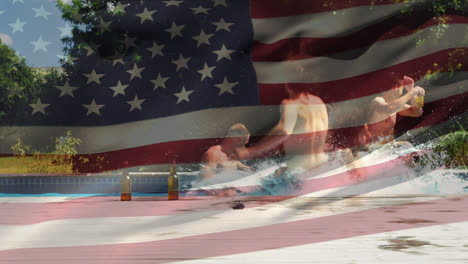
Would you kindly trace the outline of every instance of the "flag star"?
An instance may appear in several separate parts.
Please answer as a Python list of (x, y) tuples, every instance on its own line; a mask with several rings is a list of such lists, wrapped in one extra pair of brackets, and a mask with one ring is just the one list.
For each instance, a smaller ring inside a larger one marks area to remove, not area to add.
[(161, 1), (167, 5), (164, 7), (173, 6), (180, 6), (180, 2), (181, 3), (184, 1), (171, 0), (167, 1)]
[[(94, 52), (93, 46), (92, 48), (90, 45), (85, 45), (84, 47), (83, 45), (83, 50), (84, 48), (87, 52), (86, 56), (89, 56), (93, 54)], [(94, 48), (99, 48), (100, 45), (98, 45)]]
[(178, 97), (178, 99), (177, 104), (181, 103), (179, 102), (186, 100), (184, 101), (190, 102), (189, 97), (189, 96), (193, 91), (194, 90), (190, 91), (186, 91), (184, 87), (182, 87), (182, 89), (180, 93), (174, 93), (174, 95)]
[(71, 95), (69, 96), (74, 97), (73, 91), (79, 88), (80, 87), (73, 87), (69, 85), (69, 81), (67, 80), (64, 86), (57, 86), (55, 87), (61, 91), (59, 97), (61, 97), (65, 95)]
[(215, 66), (211, 67), (208, 67), (207, 63), (205, 61), (204, 67), (203, 69), (198, 71), (202, 76), (201, 79), (202, 82), (206, 77), (213, 78), (211, 72), (214, 70)]
[(135, 15), (139, 17), (140, 17), (141, 21), (140, 24), (142, 24), (147, 20), (154, 21), (152, 15), (158, 10), (148, 11), (146, 7), (143, 12)]
[(121, 94), (125, 96), (125, 89), (129, 86), (127, 85), (122, 85), (120, 81), (118, 81), (117, 85), (109, 88), (115, 91), (114, 92), (113, 97), (118, 96), (116, 95)]
[(166, 88), (165, 82), (170, 78), (168, 77), (162, 77), (159, 72), (157, 78), (157, 79), (149, 81), (152, 82), (154, 85), (153, 91), (160, 87), (165, 88)]
[(205, 33), (202, 28), (200, 35), (192, 38), (196, 40), (197, 40), (197, 48), (202, 44), (204, 43), (210, 45), (209, 38), (213, 36), (215, 34), (205, 34)]
[(49, 106), (51, 104), (42, 104), (42, 103), (39, 97), (36, 102), (36, 104), (28, 104), (33, 108), (32, 112), (32, 116), (33, 115), (38, 112), (39, 112), (45, 115), (45, 108)]
[(142, 78), (141, 73), (145, 68), (144, 67), (140, 68), (137, 67), (137, 66), (135, 62), (133, 69), (131, 70), (126, 71), (131, 74), (130, 80), (131, 80), (136, 77), (141, 78)]
[(178, 36), (183, 37), (181, 31), (184, 27), (184, 25), (177, 26), (175, 23), (176, 22), (172, 22), (171, 28), (166, 29), (165, 31), (170, 33), (171, 35), (171, 39), (172, 39), (176, 36)]
[(87, 105), (83, 104), (83, 107), (87, 108), (87, 116), (93, 113), (94, 113), (100, 116), (100, 109), (105, 106), (103, 105), (97, 105), (94, 99), (93, 99), (91, 103)]
[(12, 4), (13, 3), (14, 5), (17, 1), (18, 2), (24, 3), (24, 0), (13, 0)]
[(33, 52), (35, 52), (39, 50), (39, 49), (44, 51), (47, 52), (47, 50), (46, 46), (51, 44), (51, 42), (44, 41), (42, 38), (42, 36), (41, 35), (37, 41), (32, 41), (31, 44), (34, 45), (34, 49)]
[(229, 83), (226, 77), (225, 76), (223, 83), (222, 83), (215, 85), (216, 87), (220, 89), (218, 96), (219, 96), (226, 92), (233, 94), (234, 94), (232, 90), (233, 87), (239, 83), (237, 82)]
[(48, 16), (52, 14), (51, 13), (46, 11), (43, 6), (42, 4), (40, 8), (32, 8), (35, 13), (35, 16), (33, 17), (40, 17), (38, 16), (45, 18), (43, 19), (48, 20)]
[(103, 74), (97, 74), (94, 68), (90, 74), (84, 74), (88, 79), (86, 84), (93, 83), (91, 82), (96, 82), (97, 84), (101, 84), (100, 79), (101, 78), (105, 75)]
[(3, 14), (5, 11), (4, 10), (0, 10), (0, 14)]
[(157, 55), (159, 55), (164, 56), (162, 52), (162, 49), (166, 46), (164, 45), (158, 45), (157, 42), (153, 42), (153, 46), (152, 47), (147, 49), (149, 52), (150, 50), (152, 54), (152, 58), (153, 58)]
[(58, 27), (58, 28), (61, 32), (60, 38), (61, 37), (72, 36), (72, 26), (71, 28), (67, 22), (65, 26), (66, 27)]
[(216, 50), (212, 52), (218, 55), (217, 60), (218, 61), (224, 58), (231, 60), (230, 54), (236, 51), (234, 50), (230, 50), (226, 49), (225, 45), (223, 44), (220, 50)]
[(16, 22), (11, 24), (9, 24), (13, 29), (12, 33), (14, 33), (18, 31), (23, 32), (24, 32), (23, 29), (24, 25), (28, 22), (21, 22), (19, 18), (17, 18)]
[(114, 8), (113, 12), (114, 16), (116, 14), (123, 14), (125, 13), (125, 9), (128, 5), (129, 4), (124, 5), (120, 2), (118, 2), (116, 6)]
[(177, 65), (177, 67), (176, 72), (183, 68), (189, 69), (187, 62), (191, 59), (191, 57), (185, 58), (184, 58), (181, 53), (178, 60), (174, 60), (171, 62)]
[(111, 23), (113, 22), (111, 21), (105, 22), (102, 18), (101, 16), (100, 18), (100, 22), (96, 27), (100, 29), (102, 33), (106, 32), (107, 31), (111, 32), (110, 27)]
[(136, 38), (132, 38), (127, 35), (126, 35), (124, 40), (123, 43), (124, 44), (125, 44), (127, 48), (132, 47), (138, 48), (137, 47), (137, 46), (135, 42), (136, 40)]
[(116, 58), (118, 59), (114, 59), (113, 62), (112, 66), (116, 66), (114, 65), (121, 63), (119, 64), (125, 65), (124, 60), (123, 62), (123, 58)]
[(211, 10), (211, 8), (205, 8), (200, 5), (199, 7), (195, 8), (189, 8), (192, 9), (194, 11), (194, 15), (198, 14), (199, 13), (203, 13), (208, 14), (208, 10)]
[(235, 23), (226, 23), (222, 17), (219, 22), (212, 22), (212, 24), (216, 25), (216, 32), (220, 30), (225, 30), (229, 32), (230, 32), (230, 31), (229, 27)]
[(134, 99), (131, 101), (127, 101), (128, 105), (129, 103), (131, 107), (129, 111), (130, 112), (137, 108), (137, 109), (142, 110), (141, 105), (146, 99), (139, 99), (137, 95), (135, 95)]
[(221, 5), (227, 7), (229, 6), (226, 4), (226, 0), (212, 0), (215, 8), (216, 6)]

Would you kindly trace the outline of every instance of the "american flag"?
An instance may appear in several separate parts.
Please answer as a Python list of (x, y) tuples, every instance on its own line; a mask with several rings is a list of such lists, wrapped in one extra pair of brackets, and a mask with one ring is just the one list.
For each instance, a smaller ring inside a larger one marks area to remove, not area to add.
[[(180, 163), (197, 163), (206, 148), (220, 141), (230, 125), (239, 122), (246, 124), (253, 136), (262, 136), (278, 119), (280, 101), (287, 97), (285, 89), (286, 84), (319, 96), (330, 108), (330, 130), (341, 143), (336, 146), (352, 145), (354, 134), (366, 121), (356, 117), (371, 97), (390, 88), (385, 76), (391, 71), (410, 76), (427, 89), (424, 117), (401, 120), (397, 133), (443, 123), (452, 117), (463, 117), (466, 111), (466, 51), (468, 36), (465, 2), (425, 1), (274, 1), (259, 0), (243, 1), (218, 0), (182, 1), (106, 1), (102, 8), (62, 19), (60, 10), (55, 7), (55, 1), (39, 0), (30, 1), (8, 0), (2, 7), (2, 41), (13, 48), (33, 66), (55, 67), (60, 57), (64, 69), (69, 75), (54, 87), (43, 88), (40, 95), (1, 120), (0, 132), (3, 138), (0, 148), (0, 154), (9, 155), (19, 133), (24, 136), (33, 149), (40, 149), (55, 136), (63, 135), (68, 130), (83, 141), (78, 153), (91, 159), (104, 156), (107, 161), (105, 170), (131, 166), (169, 163), (175, 160)], [(60, 38), (70, 37), (62, 43)]]
[[(62, 20), (53, 0), (6, 0), (0, 8), (0, 29), (2, 40), (25, 57), (30, 66), (57, 67), (57, 55), (64, 56), (65, 68), (73, 74), (55, 87), (43, 91), (39, 98), (21, 106), (23, 110), (9, 114), (0, 121), (0, 154), (9, 154), (18, 134), (25, 135), (29, 144), (38, 149), (69, 129), (81, 140), (80, 154), (90, 157), (104, 155), (110, 162), (105, 169), (173, 162), (198, 162), (203, 152), (222, 138), (227, 128), (237, 122), (245, 123), (254, 135), (260, 136), (277, 121), (280, 101), (287, 95), (284, 90), (286, 83), (320, 96), (330, 107), (330, 128), (345, 141), (340, 147), (353, 141), (353, 131), (363, 125), (363, 121), (346, 114), (358, 106), (364, 107), (369, 97), (388, 89), (385, 77), (388, 72), (399, 72), (410, 76), (427, 89), (424, 117), (401, 120), (397, 133), (443, 124), (451, 118), (466, 117), (466, 51), (468, 36), (465, 2), (425, 1), (316, 1), (218, 0), (116, 1), (94, 14), (77, 17), (92, 25), (104, 39), (116, 36), (125, 46), (125, 52), (115, 56), (114, 50), (106, 49), (106, 42), (77, 41), (73, 54), (62, 53), (60, 38), (70, 35), (71, 22)], [(246, 206), (245, 210), (232, 211), (233, 198), (196, 197), (172, 201), (154, 198), (136, 197), (137, 202), (119, 202), (117, 197), (0, 197), (0, 263), (214, 263), (369, 262), (391, 262), (397, 256), (401, 262), (466, 258), (461, 241), (466, 240), (467, 197), (384, 198), (375, 203), (362, 199), (315, 198), (368, 193), (370, 188), (360, 186), (344, 174), (330, 171), (324, 177), (307, 180), (298, 197), (238, 197)], [(374, 184), (375, 191), (401, 182), (397, 176), (409, 174), (397, 163), (402, 159), (392, 159), (386, 162), (359, 168)], [(426, 258), (409, 249), (400, 249), (405, 257), (385, 250), (421, 243), (407, 236), (421, 237), (428, 233), (445, 238), (443, 246), (452, 245), (449, 255), (446, 248), (423, 243), (431, 254)], [(339, 247), (340, 243), (357, 247)]]

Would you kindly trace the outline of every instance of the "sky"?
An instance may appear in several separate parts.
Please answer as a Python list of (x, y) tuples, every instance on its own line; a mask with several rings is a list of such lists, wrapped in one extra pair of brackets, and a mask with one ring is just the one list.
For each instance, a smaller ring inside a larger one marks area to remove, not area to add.
[(3, 44), (7, 44), (10, 48), (14, 49), (19, 55), (25, 57), (27, 64), (32, 67), (56, 67), (60, 66), (59, 60), (61, 56), (64, 56), (62, 38), (71, 33), (71, 24), (64, 21), (59, 10), (56, 6), (56, 0), (1, 0), (0, 11), (0, 37)]

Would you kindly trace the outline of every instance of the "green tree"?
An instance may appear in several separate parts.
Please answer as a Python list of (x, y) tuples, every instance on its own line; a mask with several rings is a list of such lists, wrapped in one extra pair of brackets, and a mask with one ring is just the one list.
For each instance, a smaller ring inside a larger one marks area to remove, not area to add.
[(24, 59), (16, 54), (15, 51), (4, 44), (0, 42), (0, 119), (7, 120), (8, 125), (15, 125), (18, 118), (27, 116), (31, 114), (29, 104), (36, 102), (40, 94), (47, 90), (51, 90), (58, 82), (62, 78), (60, 73), (54, 70), (42, 71), (35, 70), (32, 68), (28, 67)]

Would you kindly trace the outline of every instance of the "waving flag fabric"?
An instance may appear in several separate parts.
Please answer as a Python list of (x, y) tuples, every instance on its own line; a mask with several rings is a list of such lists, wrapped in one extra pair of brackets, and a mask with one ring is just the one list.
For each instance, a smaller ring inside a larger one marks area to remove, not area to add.
[[(330, 129), (352, 145), (355, 130), (366, 123), (361, 117), (370, 98), (390, 88), (387, 76), (393, 72), (414, 78), (418, 84), (427, 88), (425, 112), (423, 117), (404, 122), (401, 131), (438, 124), (466, 112), (466, 50), (468, 43), (468, 22), (465, 3), (445, 5), (442, 14), (434, 1), (268, 1), (264, 0), (162, 1), (110, 1), (103, 9), (74, 16), (74, 23), (62, 21), (53, 1), (40, 0), (28, 1), (13, 0), (1, 7), (2, 40), (23, 55), (32, 67), (58, 67), (57, 58), (61, 58), (68, 77), (51, 89), (44, 89), (39, 97), (23, 106), (23, 111), (9, 114), (1, 120), (0, 134), (3, 139), (0, 148), (1, 155), (11, 155), (11, 145), (15, 143), (17, 135), (22, 135), (33, 148), (39, 149), (53, 137), (62, 135), (68, 130), (81, 139), (80, 154), (92, 159), (102, 155), (108, 162), (104, 170), (130, 166), (178, 162), (199, 162), (203, 152), (222, 138), (228, 127), (237, 122), (245, 123), (254, 136), (262, 136), (278, 119), (280, 102), (287, 97), (285, 86), (290, 85), (318, 96), (329, 106)], [(90, 30), (89, 34), (70, 34), (72, 25), (83, 31)], [(69, 40), (61, 44), (60, 38), (69, 36)], [(67, 53), (60, 52), (63, 47), (67, 47)]]

